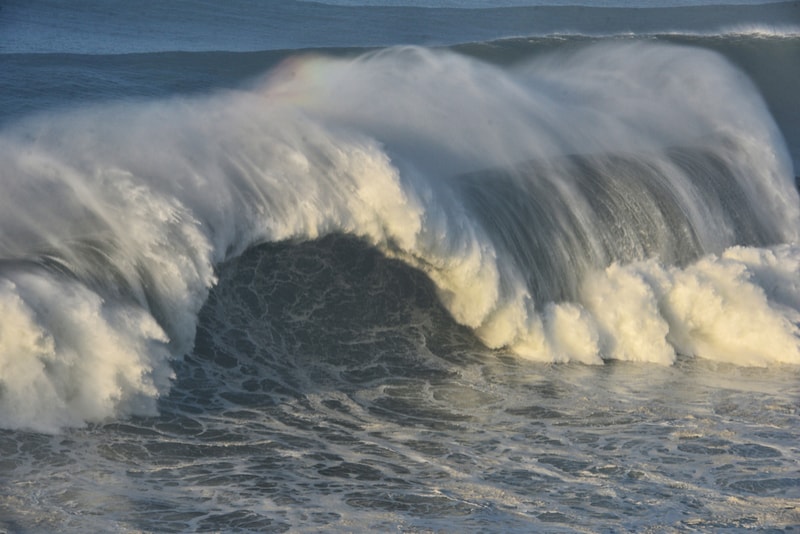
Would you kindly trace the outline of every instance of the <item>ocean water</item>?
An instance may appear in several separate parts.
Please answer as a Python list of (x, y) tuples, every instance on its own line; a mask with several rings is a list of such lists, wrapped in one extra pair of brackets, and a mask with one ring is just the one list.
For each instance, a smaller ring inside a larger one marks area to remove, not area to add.
[(176, 1), (5, 0), (0, 9), (0, 532), (800, 532), (800, 202), (795, 178), (800, 170), (800, 2), (682, 0), (572, 2), (565, 0)]

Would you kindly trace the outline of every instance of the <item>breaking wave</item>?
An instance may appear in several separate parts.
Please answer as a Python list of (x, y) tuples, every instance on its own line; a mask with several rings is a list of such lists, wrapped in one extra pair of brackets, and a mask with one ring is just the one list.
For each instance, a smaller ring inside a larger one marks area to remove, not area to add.
[(412, 47), (390, 48), (348, 59), (309, 55), (291, 58), (248, 87), (199, 97), (107, 104), (27, 118), (0, 131), (0, 156), (5, 163), (0, 227), (0, 425), (48, 430), (116, 416), (155, 413), (157, 397), (170, 389), (172, 359), (191, 351), (199, 311), (215, 281), (215, 267), (257, 243), (311, 240), (332, 234), (349, 234), (427, 274), (453, 320), (472, 329), (484, 345), (543, 362), (633, 360), (670, 364), (680, 356), (707, 358), (741, 365), (800, 364), (800, 205), (785, 144), (762, 99), (746, 77), (715, 53), (690, 47), (638, 42), (617, 42), (548, 55), (504, 68), (451, 52)]

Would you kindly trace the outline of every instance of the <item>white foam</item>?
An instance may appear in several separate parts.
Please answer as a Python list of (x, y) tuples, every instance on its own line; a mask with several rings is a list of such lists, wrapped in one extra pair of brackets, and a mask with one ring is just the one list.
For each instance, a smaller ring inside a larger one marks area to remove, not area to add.
[(170, 355), (166, 347), (166, 336), (150, 315), (137, 307), (104, 304), (98, 295), (77, 284), (34, 273), (23, 273), (2, 281), (0, 301), (3, 318), (0, 330), (0, 369), (2, 405), (0, 424), (5, 427), (25, 427), (43, 431), (53, 431), (66, 426), (81, 426), (84, 422), (133, 413), (154, 414), (159, 393), (167, 389), (172, 372), (168, 362)]
[[(786, 272), (797, 273), (800, 266), (800, 247), (785, 245), (774, 249), (746, 249), (738, 247), (727, 250), (722, 256), (710, 255), (685, 268), (665, 267), (652, 260), (624, 266), (614, 265), (588, 279), (584, 297), (596, 320), (601, 324), (609, 346), (607, 357), (629, 360), (643, 359), (660, 363), (672, 363), (676, 353), (743, 365), (764, 365), (775, 362), (799, 364), (800, 360), (800, 312), (785, 303), (798, 300), (797, 288), (763, 282), (769, 279), (783, 279)], [(744, 255), (749, 261), (739, 260)]]

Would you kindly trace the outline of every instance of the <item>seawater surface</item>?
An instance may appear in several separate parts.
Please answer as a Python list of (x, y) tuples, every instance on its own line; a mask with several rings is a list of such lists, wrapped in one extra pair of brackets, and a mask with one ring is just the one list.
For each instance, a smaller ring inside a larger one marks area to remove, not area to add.
[(232, 2), (220, 7), (191, 0), (134, 7), (122, 2), (42, 2), (0, 2), (0, 531), (15, 532), (488, 532), (796, 532), (800, 523), (800, 204), (795, 182), (800, 154), (800, 3), (609, 2), (590, 5), (555, 2)]

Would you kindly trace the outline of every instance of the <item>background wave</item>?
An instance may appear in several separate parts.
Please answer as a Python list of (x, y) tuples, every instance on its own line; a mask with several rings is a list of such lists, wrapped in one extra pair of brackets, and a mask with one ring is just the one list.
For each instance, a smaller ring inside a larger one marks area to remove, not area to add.
[[(245, 51), (345, 47), (380, 47), (409, 44), (431, 46), (488, 41), (512, 37), (563, 35), (601, 36), (635, 34), (641, 37), (662, 33), (724, 34), (737, 27), (760, 27), (796, 35), (800, 24), (800, 3), (795, 1), (739, 5), (740, 1), (722, 2), (718, 5), (667, 7), (551, 6), (488, 7), (485, 2), (483, 8), (368, 5), (350, 6), (308, 2), (265, 1), (254, 4), (245, 0), (230, 0), (222, 11), (217, 5), (181, 0), (167, 3), (145, 0), (134, 6), (122, 1), (79, 0), (66, 5), (56, 0), (41, 0), (34, 4), (27, 2), (6, 2), (0, 12), (0, 53), (42, 53), (119, 54), (176, 51)], [(353, 31), (352, 20), (360, 20), (358, 31)]]

